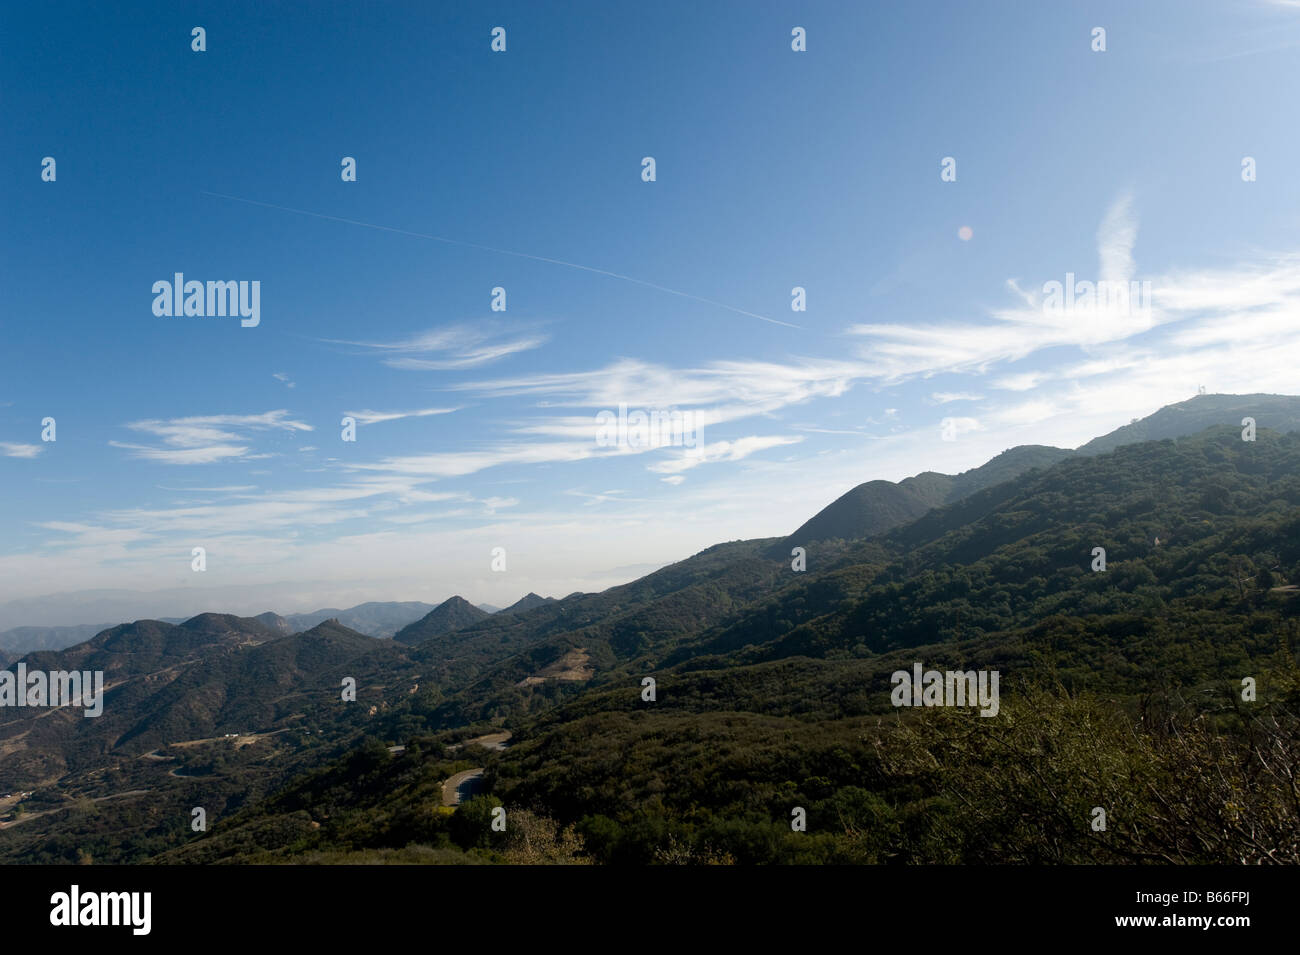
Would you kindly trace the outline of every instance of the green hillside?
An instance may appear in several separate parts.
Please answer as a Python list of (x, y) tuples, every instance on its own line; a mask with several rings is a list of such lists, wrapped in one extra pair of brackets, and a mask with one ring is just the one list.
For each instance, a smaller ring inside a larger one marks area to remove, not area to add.
[[(977, 494), (838, 557), (830, 568), (800, 576), (773, 560), (768, 571), (788, 578), (732, 620), (625, 644), (600, 627), (540, 639), (431, 709), (413, 701), (401, 717), (437, 732), (459, 720), (502, 720), (516, 732), (509, 750), (480, 754), (494, 797), (543, 821), (556, 840), (569, 825), (591, 859), (607, 862), (949, 862), (1296, 861), (1296, 815), (1261, 747), (1297, 756), (1296, 582), (1300, 576), (1300, 436), (1263, 432), (1253, 445), (1226, 429), (1186, 440), (1148, 443), (1101, 456), (1076, 458)], [(1004, 677), (1000, 716), (986, 721), (969, 710), (896, 710), (889, 702), (889, 674), (917, 662), (946, 669), (997, 668)], [(324, 826), (274, 851), (346, 858), (359, 851), (403, 851), (415, 830), (368, 824), (391, 804), (379, 791), (349, 808), (331, 833)], [(514, 678), (579, 644), (603, 663), (579, 692), (555, 695), (544, 685), (521, 689)], [(232, 859), (234, 833), (275, 829), (293, 812), (315, 812), (299, 781), (283, 791), (284, 810), (267, 803), (243, 813), (219, 850)], [(431, 779), (464, 767), (432, 742), (388, 769)], [(479, 845), (479, 857), (505, 860), (503, 846), (456, 842), (449, 823), (424, 819), (418, 842), (450, 854)], [(1246, 674), (1258, 680), (1259, 701), (1244, 707), (1234, 691)], [(1114, 821), (1104, 835), (1090, 829), (1091, 812), (1100, 804)], [(795, 805), (807, 811), (808, 832), (792, 833), (787, 819)], [(656, 702), (641, 699), (641, 679), (650, 674), (658, 681)], [(1094, 545), (1108, 548), (1107, 571), (1090, 570)], [(199, 840), (175, 859), (198, 858), (208, 840)], [(432, 796), (416, 787), (407, 797), (426, 807)]]
[[(1287, 786), (1300, 761), (1300, 433), (1271, 430), (1262, 422), (1254, 443), (1231, 420), (1199, 433), (1085, 454), (1019, 447), (966, 476), (921, 475), (909, 482), (945, 499), (870, 536), (809, 542), (807, 570), (793, 570), (785, 540), (722, 543), (622, 587), (526, 605), (443, 630), (414, 645), (368, 638), (330, 621), (288, 638), (258, 620), (207, 614), (176, 626), (149, 620), (115, 628), (63, 653), (30, 655), (29, 666), (103, 668), (113, 689), (103, 717), (10, 711), (0, 725), (2, 785), (37, 787), (0, 830), (0, 859), (16, 861), (323, 862), (914, 862), (1300, 862), (1300, 811)], [(1002, 679), (998, 716), (987, 720), (971, 708), (895, 708), (890, 675), (918, 664), (938, 670), (996, 670)], [(444, 780), (482, 766), (488, 794), (454, 810), (441, 806)], [(209, 832), (190, 832), (185, 817), (190, 805), (214, 806)], [(517, 827), (492, 834), (486, 819), (502, 803)], [(502, 729), (514, 734), (503, 751), (470, 743)], [(360, 703), (339, 700), (342, 678), (356, 679)], [(793, 810), (806, 814), (807, 831), (791, 830)], [(1110, 821), (1104, 831), (1091, 827), (1099, 807)], [(645, 678), (655, 680), (655, 699), (642, 697)]]
[(393, 638), (396, 642), (414, 645), (452, 631), (464, 628), (487, 618), (490, 614), (471, 604), (459, 595), (450, 598), (434, 608), (418, 620), (407, 625), (396, 632)]

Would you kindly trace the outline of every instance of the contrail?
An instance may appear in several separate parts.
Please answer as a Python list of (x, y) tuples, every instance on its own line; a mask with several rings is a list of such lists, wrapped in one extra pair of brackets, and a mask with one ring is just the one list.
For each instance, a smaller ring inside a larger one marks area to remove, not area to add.
[(728, 310), (735, 313), (773, 324), (803, 330), (803, 326), (778, 320), (720, 302), (670, 288), (630, 276), (562, 260), (488, 246), (460, 240), (390, 227), (228, 195), (202, 191), (201, 195), (224, 199), (328, 220), (480, 250), (502, 255), (507, 255), (570, 268), (600, 275), (639, 285), (684, 298)]

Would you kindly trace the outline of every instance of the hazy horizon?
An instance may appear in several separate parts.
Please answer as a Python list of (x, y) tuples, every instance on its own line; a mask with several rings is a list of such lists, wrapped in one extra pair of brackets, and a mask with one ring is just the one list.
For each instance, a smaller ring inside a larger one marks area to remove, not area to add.
[[(779, 539), (795, 531), (790, 530), (751, 537), (725, 536), (663, 563), (645, 563), (612, 568), (575, 584), (575, 577), (526, 578), (518, 574), (492, 573), (474, 578), (466, 590), (449, 590), (438, 582), (392, 579), (368, 582), (318, 580), (310, 588), (289, 580), (243, 585), (174, 587), (150, 591), (102, 588), (34, 595), (0, 604), (0, 631), (23, 626), (71, 626), (164, 617), (190, 617), (203, 612), (232, 613), (247, 617), (270, 611), (285, 616), (313, 613), (328, 607), (343, 609), (369, 602), (422, 602), (434, 606), (456, 595), (473, 603), (507, 607), (530, 592), (558, 599), (575, 593), (596, 592), (630, 582), (726, 540)], [(1195, 396), (1207, 399), (1265, 397), (1300, 398), (1286, 395), (1206, 395)], [(829, 499), (809, 508), (808, 518), (833, 502)], [(1271, 427), (1266, 405), (1261, 405), (1262, 427)], [(512, 587), (531, 582), (524, 590), (512, 594)], [(403, 596), (417, 590), (420, 596)]]
[[(54, 627), (125, 623), (143, 619), (188, 618), (204, 613), (219, 613), (250, 617), (270, 611), (284, 617), (314, 613), (326, 609), (346, 610), (365, 603), (423, 603), (435, 606), (454, 596), (460, 596), (477, 606), (508, 607), (532, 591), (543, 597), (563, 598), (575, 591), (547, 593), (526, 590), (500, 601), (476, 598), (468, 594), (448, 593), (436, 599), (426, 596), (362, 597), (311, 603), (311, 598), (287, 608), (266, 604), (258, 594), (302, 593), (291, 584), (273, 581), (258, 588), (232, 587), (225, 591), (206, 590), (199, 597), (181, 587), (155, 591), (89, 590), (40, 595), (0, 604), (0, 632), (23, 627)], [(119, 611), (117, 607), (135, 607), (137, 611)], [(339, 591), (324, 589), (323, 593), (338, 595)], [(646, 574), (660, 568), (647, 565)], [(69, 605), (69, 599), (82, 602)]]

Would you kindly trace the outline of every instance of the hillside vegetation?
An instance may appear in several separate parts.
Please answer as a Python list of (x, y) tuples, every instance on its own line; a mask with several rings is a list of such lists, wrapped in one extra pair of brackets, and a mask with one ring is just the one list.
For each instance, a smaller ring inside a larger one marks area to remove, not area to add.
[[(0, 830), (0, 858), (16, 861), (329, 862), (869, 863), (1300, 862), (1300, 434), (1262, 429), (1247, 443), (1233, 422), (1194, 434), (1057, 457), (1033, 449), (984, 473), (1014, 475), (951, 497), (955, 479), (929, 481), (946, 499), (877, 533), (807, 541), (807, 571), (793, 570), (786, 539), (723, 543), (624, 586), (511, 608), (414, 642), (374, 640), (332, 623), (286, 638), (256, 620), (207, 615), (177, 626), (147, 621), (111, 630), (64, 654), (32, 655), (46, 666), (104, 667), (118, 687), (102, 719), (23, 716), (2, 725), (5, 774), (44, 786), (25, 806), (46, 815)], [(895, 708), (890, 675), (919, 663), (927, 670), (997, 670), (1002, 694), (996, 718), (969, 708)], [(481, 766), (486, 793), (454, 810), (441, 806), (441, 783), (454, 774)], [(188, 810), (213, 805), (208, 832), (189, 830)], [(853, 518), (838, 501), (818, 516), (826, 527)], [(340, 703), (339, 681), (355, 677), (359, 703)], [(503, 729), (513, 734), (504, 750), (473, 742)], [(511, 821), (503, 834), (488, 825), (499, 806)], [(149, 798), (93, 798), (148, 789)], [(228, 731), (254, 734), (237, 745), (221, 737)]]

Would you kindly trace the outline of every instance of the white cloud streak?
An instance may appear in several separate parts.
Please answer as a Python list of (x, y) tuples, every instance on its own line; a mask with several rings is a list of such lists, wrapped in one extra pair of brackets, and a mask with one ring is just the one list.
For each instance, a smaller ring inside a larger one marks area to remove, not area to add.
[(0, 442), (0, 453), (7, 457), (28, 459), (37, 457), (43, 450), (43, 445), (5, 442)]

